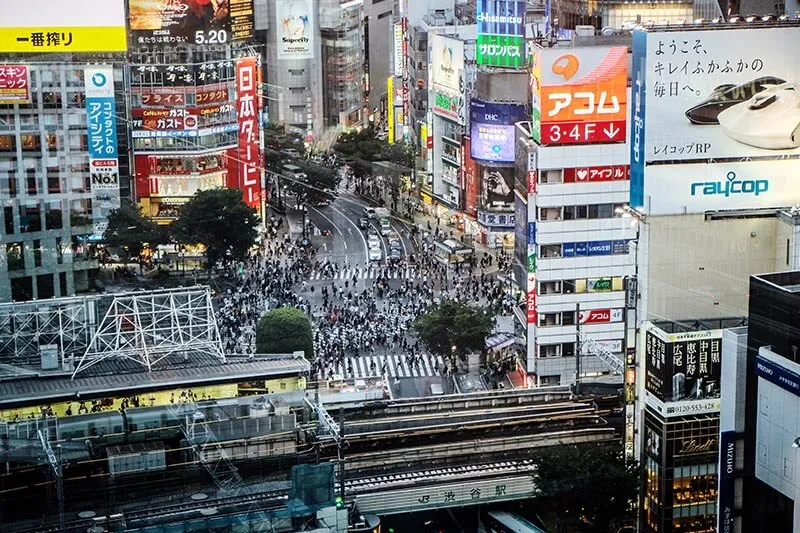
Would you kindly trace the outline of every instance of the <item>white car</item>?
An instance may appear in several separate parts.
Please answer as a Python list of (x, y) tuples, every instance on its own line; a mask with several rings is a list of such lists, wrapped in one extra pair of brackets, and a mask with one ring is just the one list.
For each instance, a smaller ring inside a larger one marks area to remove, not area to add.
[(368, 256), (369, 261), (381, 261), (382, 259), (382, 252), (380, 248), (376, 247), (373, 247), (369, 249)]
[(367, 218), (371, 219), (375, 218), (375, 209), (372, 207), (365, 207), (363, 213)]
[(371, 248), (380, 248), (381, 242), (380, 237), (376, 234), (370, 234), (368, 237), (368, 247)]

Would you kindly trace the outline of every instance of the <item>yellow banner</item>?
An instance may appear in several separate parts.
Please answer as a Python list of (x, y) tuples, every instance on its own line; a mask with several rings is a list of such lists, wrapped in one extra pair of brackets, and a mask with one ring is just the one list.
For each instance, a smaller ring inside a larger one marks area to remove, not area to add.
[(389, 144), (393, 144), (395, 139), (394, 108), (394, 95), (393, 78), (389, 77), (387, 80), (387, 109), (388, 115), (387, 119), (388, 139), (387, 138)]
[(0, 53), (50, 53), (79, 52), (123, 52), (127, 50), (127, 36), (125, 27), (27, 27), (23, 28), (3, 28), (0, 32)]

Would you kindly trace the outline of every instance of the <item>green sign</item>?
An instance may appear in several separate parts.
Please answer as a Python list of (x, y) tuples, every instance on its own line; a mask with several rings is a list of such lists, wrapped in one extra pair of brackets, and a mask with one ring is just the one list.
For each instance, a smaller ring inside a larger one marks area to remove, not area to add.
[(520, 36), (492, 35), (486, 35), (478, 34), (476, 44), (476, 59), (477, 65), (517, 68), (525, 67), (525, 42), (524, 37)]
[(537, 256), (535, 252), (528, 255), (528, 260), (527, 265), (528, 273), (535, 273), (536, 271), (536, 262)]
[(592, 279), (588, 280), (588, 288), (589, 292), (604, 292), (612, 290), (612, 282), (611, 278), (602, 278), (593, 280)]

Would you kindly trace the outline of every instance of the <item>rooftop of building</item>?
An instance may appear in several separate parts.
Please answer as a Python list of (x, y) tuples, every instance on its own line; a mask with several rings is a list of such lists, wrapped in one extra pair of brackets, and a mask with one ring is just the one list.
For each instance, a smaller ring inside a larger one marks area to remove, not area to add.
[(688, 333), (697, 331), (726, 329), (747, 326), (747, 317), (728, 317), (726, 318), (714, 318), (683, 320), (676, 321), (666, 320), (657, 320), (650, 322), (666, 333), (676, 334), (681, 333)]
[(751, 277), (773, 285), (786, 293), (800, 293), (800, 271), (795, 271), (779, 272), (754, 275)]
[(132, 393), (176, 387), (195, 386), (296, 376), (311, 369), (308, 361), (300, 355), (288, 354), (226, 357), (225, 361), (204, 353), (197, 352), (178, 355), (162, 360), (149, 371), (139, 363), (126, 359), (112, 359), (103, 361), (87, 368), (72, 378), (72, 373), (67, 371), (32, 371), (8, 365), (0, 367), (0, 408), (5, 408), (79, 397), (86, 399), (128, 391)]

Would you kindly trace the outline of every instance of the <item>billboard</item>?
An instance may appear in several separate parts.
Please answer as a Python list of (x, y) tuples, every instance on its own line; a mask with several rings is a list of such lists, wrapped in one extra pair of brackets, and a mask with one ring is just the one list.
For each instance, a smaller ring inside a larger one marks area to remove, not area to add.
[(288, 59), (313, 59), (315, 55), (315, 36), (314, 19), (315, 13), (312, 0), (276, 0), (276, 19), (277, 23), (276, 34), (278, 50), (277, 55), (279, 60)]
[(513, 205), (514, 201), (514, 167), (482, 167), (481, 180), (481, 205), (488, 208), (497, 207), (505, 207)]
[(537, 53), (533, 53), (530, 57), (531, 61), (530, 69), (529, 86), (531, 97), (531, 132), (533, 141), (541, 145), (541, 54)]
[(129, 20), (133, 43), (139, 45), (170, 45), (181, 44), (218, 45), (251, 38), (254, 30), (254, 24), (252, 0), (129, 0)]
[(603, 324), (623, 322), (623, 309), (593, 309), (593, 310), (580, 311), (578, 319), (581, 325)]
[(239, 187), (243, 192), (243, 200), (249, 207), (260, 208), (261, 171), (259, 167), (260, 161), (260, 128), (258, 111), (260, 103), (259, 96), (260, 70), (257, 57), (244, 57), (236, 60), (236, 71), (237, 111), (239, 139), (238, 146), (239, 174)]
[(26, 104), (30, 102), (30, 72), (27, 65), (0, 65), (0, 104)]
[(404, 55), (404, 35), (402, 23), (398, 22), (393, 25), (394, 49), (394, 67), (393, 71), (395, 77), (402, 77), (403, 73)]
[(158, 109), (154, 108), (145, 109), (141, 108), (133, 108), (131, 111), (131, 128), (135, 130), (139, 129), (165, 131), (173, 131), (198, 130), (198, 110), (193, 108), (162, 108)]
[(123, 52), (127, 50), (127, 36), (125, 7), (124, 0), (27, 0), (23, 2), (14, 2), (13, 8), (4, 4), (3, 16), (0, 20), (0, 53)]
[(94, 206), (93, 212), (94, 236), (101, 237), (107, 227), (107, 217), (111, 210), (120, 207), (118, 150), (117, 135), (116, 108), (114, 85), (114, 75), (112, 66), (97, 66), (88, 68), (84, 72), (84, 83), (87, 118), (87, 138), (90, 173), (90, 184)]
[(431, 38), (431, 82), (434, 88), (442, 89), (446, 93), (463, 94), (464, 90), (464, 43), (460, 40), (435, 34)]
[(515, 163), (515, 148), (516, 136), (515, 123), (526, 119), (525, 107), (520, 104), (486, 102), (481, 100), (473, 99), (470, 105), (470, 123), (471, 157), (476, 160), (495, 163)]
[(516, 68), (524, 67), (526, 59), (525, 54), (525, 29), (524, 25), (526, 5), (525, 1), (507, 0), (477, 0), (477, 23), (476, 60), (477, 65)]
[(652, 165), (646, 168), (647, 179), (642, 190), (647, 200), (647, 214), (662, 215), (702, 213), (709, 210), (745, 209), (779, 207), (800, 204), (800, 189), (797, 185), (797, 160), (758, 160), (760, 161), (701, 164)]
[(628, 240), (606, 240), (604, 241), (597, 241), (565, 242), (562, 246), (562, 257), (566, 258), (573, 257), (615, 255), (628, 254)]
[(624, 181), (630, 179), (630, 169), (628, 165), (605, 165), (607, 166), (571, 168), (565, 168), (563, 172), (563, 183), (589, 183), (613, 181)]
[(626, 47), (587, 47), (568, 51), (553, 49), (537, 50), (533, 62), (532, 88), (533, 92), (532, 101), (534, 129), (538, 118), (540, 125), (541, 145), (608, 143), (625, 142), (627, 130), (627, 81), (628, 53)]
[(772, 158), (800, 154), (800, 95), (795, 84), (800, 80), (796, 51), (800, 43), (800, 33), (794, 28), (752, 28), (748, 27), (661, 33), (636, 30), (633, 37), (634, 103), (631, 116), (635, 129), (631, 150), (634, 163), (643, 164), (658, 161), (704, 161), (728, 158)]
[(646, 391), (659, 401), (666, 403), (718, 399), (720, 395), (721, 346), (722, 330), (707, 330), (678, 334), (668, 334), (651, 324), (646, 331), (645, 353)]

